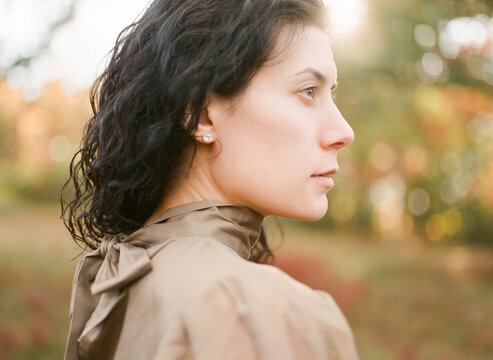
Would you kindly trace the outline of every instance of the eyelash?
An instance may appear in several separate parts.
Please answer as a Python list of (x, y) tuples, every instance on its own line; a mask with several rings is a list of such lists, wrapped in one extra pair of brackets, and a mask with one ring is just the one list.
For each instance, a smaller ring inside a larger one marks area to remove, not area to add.
[[(304, 93), (309, 97), (312, 99), (314, 99), (316, 95), (317, 97), (318, 87), (316, 86), (311, 86), (301, 91)], [(332, 91), (331, 92), (331, 96), (332, 100), (335, 100), (336, 98), (336, 94), (333, 92), (336, 90)], [(310, 90), (314, 92), (315, 93), (311, 96), (307, 94), (309, 93), (306, 92), (310, 91)]]

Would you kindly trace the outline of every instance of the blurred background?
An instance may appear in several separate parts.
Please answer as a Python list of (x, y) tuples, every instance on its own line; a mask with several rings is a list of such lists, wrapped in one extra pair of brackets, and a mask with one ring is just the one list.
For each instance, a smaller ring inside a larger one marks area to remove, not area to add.
[[(327, 0), (331, 8), (333, 49), (340, 79), (335, 101), (357, 135), (353, 144), (339, 154), (340, 171), (335, 177), (336, 187), (328, 193), (329, 211), (323, 220), (313, 223), (267, 219), (271, 243), (277, 253), (276, 265), (304, 283), (332, 294), (351, 324), (362, 359), (493, 359), (493, 0)], [(81, 138), (84, 122), (91, 116), (87, 90), (107, 61), (107, 54), (121, 29), (137, 17), (149, 1), (85, 0), (0, 0), (0, 359), (62, 359), (68, 326), (68, 311), (72, 277), (80, 252), (59, 220), (59, 191), (68, 174), (68, 163)]]

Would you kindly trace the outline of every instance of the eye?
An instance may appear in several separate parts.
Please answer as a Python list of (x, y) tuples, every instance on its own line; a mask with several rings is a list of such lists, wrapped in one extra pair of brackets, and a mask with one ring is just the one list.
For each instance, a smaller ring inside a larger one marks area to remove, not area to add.
[(302, 89), (302, 93), (309, 97), (309, 98), (313, 99), (317, 96), (318, 90), (319, 89), (315, 86), (312, 86), (307, 88), (303, 90)]

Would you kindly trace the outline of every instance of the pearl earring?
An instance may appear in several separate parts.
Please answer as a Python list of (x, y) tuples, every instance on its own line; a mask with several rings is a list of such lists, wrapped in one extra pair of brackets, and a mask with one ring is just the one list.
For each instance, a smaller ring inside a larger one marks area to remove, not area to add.
[(211, 134), (207, 133), (206, 133), (202, 135), (202, 138), (205, 143), (211, 143), (215, 140), (213, 136)]

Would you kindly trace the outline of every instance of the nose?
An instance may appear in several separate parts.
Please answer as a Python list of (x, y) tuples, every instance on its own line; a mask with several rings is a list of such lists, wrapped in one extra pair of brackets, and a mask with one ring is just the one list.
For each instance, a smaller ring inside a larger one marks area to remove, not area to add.
[(338, 150), (350, 144), (354, 139), (354, 131), (346, 120), (342, 115), (339, 110), (335, 105), (332, 111), (328, 114), (325, 122), (324, 123), (324, 129), (322, 132), (322, 146), (325, 148)]

